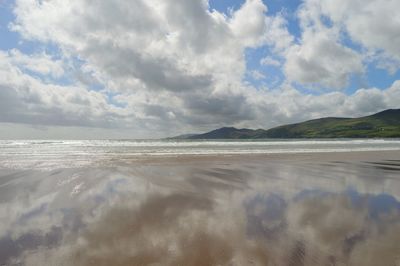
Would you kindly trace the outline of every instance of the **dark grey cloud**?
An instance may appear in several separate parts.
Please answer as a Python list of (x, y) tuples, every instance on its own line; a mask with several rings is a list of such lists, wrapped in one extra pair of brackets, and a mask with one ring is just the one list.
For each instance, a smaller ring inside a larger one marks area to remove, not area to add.
[[(141, 81), (148, 90), (165, 90), (177, 92), (185, 90), (208, 89), (212, 82), (212, 78), (211, 74), (205, 75), (193, 75), (184, 70), (178, 69), (175, 61), (154, 57), (153, 55), (127, 49), (115, 48), (111, 42), (101, 44), (93, 41), (85, 53), (91, 61), (98, 67), (100, 67), (105, 74), (114, 79), (120, 80), (122, 85), (125, 79), (135, 78)], [(120, 89), (125, 90), (135, 90), (135, 87), (129, 87)]]

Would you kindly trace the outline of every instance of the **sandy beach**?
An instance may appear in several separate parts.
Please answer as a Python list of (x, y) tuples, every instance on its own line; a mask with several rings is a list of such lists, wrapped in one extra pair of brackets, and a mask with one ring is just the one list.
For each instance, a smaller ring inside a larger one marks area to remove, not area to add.
[(134, 158), (105, 167), (64, 168), (48, 170), (4, 168), (0, 170), (0, 265), (366, 265), (400, 265), (400, 151), (373, 151), (365, 152), (211, 156), (175, 156)]

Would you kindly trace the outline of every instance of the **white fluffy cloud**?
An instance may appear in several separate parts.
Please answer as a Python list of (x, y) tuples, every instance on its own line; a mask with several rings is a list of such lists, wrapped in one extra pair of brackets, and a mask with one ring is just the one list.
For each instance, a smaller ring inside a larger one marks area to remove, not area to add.
[(316, 32), (307, 29), (303, 34), (301, 43), (292, 46), (287, 50), (286, 55), (285, 73), (289, 80), (317, 87), (340, 89), (346, 87), (349, 81), (351, 74), (362, 73), (363, 71), (362, 57), (354, 51), (341, 45), (335, 40), (335, 36), (327, 30), (325, 31), (320, 30)]
[[(305, 0), (298, 12), (298, 16), (302, 30), (302, 34), (299, 43), (289, 48), (285, 56), (287, 63), (285, 67), (285, 73), (289, 79), (303, 84), (320, 86), (339, 89), (345, 88), (351, 75), (363, 73), (363, 61), (376, 61), (378, 67), (386, 69), (393, 75), (400, 67), (400, 22), (397, 18), (397, 11), (400, 7), (400, 2), (376, 0), (361, 1), (331, 0), (324, 1), (316, 0)], [(348, 38), (347, 43), (351, 42), (362, 47), (362, 51), (358, 52), (344, 43), (344, 38)]]
[(263, 65), (267, 65), (279, 67), (281, 64), (282, 63), (277, 60), (271, 57), (267, 56), (268, 57), (265, 57), (260, 60), (260, 64)]
[[(107, 127), (113, 124), (113, 116), (124, 114), (119, 108), (108, 104), (105, 96), (101, 93), (93, 91), (89, 91), (84, 88), (72, 86), (63, 86), (52, 84), (48, 84), (23, 72), (21, 68), (30, 68), (32, 66), (33, 71), (50, 70), (51, 68), (35, 65), (35, 63), (42, 63), (47, 61), (36, 56), (30, 58), (23, 56), (17, 51), (13, 51), (9, 54), (0, 51), (0, 74), (1, 78), (0, 83), (0, 103), (1, 122), (16, 122), (29, 123), (43, 125), (70, 125), (93, 126), (102, 126)], [(20, 69), (15, 63), (22, 65)], [(54, 66), (50, 62), (49, 66)]]
[(54, 59), (46, 53), (38, 54), (31, 55), (29, 56), (20, 52), (20, 51), (16, 49), (12, 49), (9, 54), (10, 54), (9, 58), (13, 64), (18, 66), (22, 69), (31, 71), (38, 74), (44, 75), (48, 75), (55, 78), (61, 77), (64, 73), (64, 69), (62, 60), (58, 59)]
[(380, 0), (358, 0), (354, 1), (338, 0), (328, 0), (326, 1), (320, 1), (321, 9), (321, 13), (329, 17), (334, 23), (339, 25), (345, 29), (353, 40), (373, 52), (382, 52), (388, 56), (395, 57), (400, 61), (400, 21), (398, 18), (398, 11), (400, 7), (400, 2), (395, 0), (382, 1)]
[(288, 32), (286, 19), (280, 14), (271, 17), (267, 17), (265, 21), (267, 25), (267, 29), (266, 38), (267, 44), (271, 45), (276, 53), (282, 53), (292, 45), (294, 41), (294, 37)]
[[(350, 96), (337, 92), (330, 92), (319, 95), (308, 95), (294, 89), (290, 82), (294, 82), (311, 87), (337, 90), (345, 87), (352, 75), (363, 73), (365, 55), (342, 44), (342, 32), (347, 31), (353, 36), (346, 19), (334, 13), (347, 11), (336, 11), (327, 3), (323, 5), (315, 0), (306, 1), (298, 13), (302, 33), (298, 40), (288, 32), (285, 15), (279, 13), (274, 16), (268, 15), (268, 7), (260, 0), (248, 0), (238, 9), (226, 15), (210, 8), (206, 0), (187, 1), (183, 0), (121, 1), (61, 1), (16, 0), (14, 7), (15, 19), (9, 27), (25, 39), (58, 47), (60, 56), (43, 53), (27, 55), (16, 49), (1, 53), (0, 79), (1, 93), (1, 122), (26, 123), (37, 125), (56, 125), (128, 128), (139, 128), (152, 132), (166, 132), (170, 134), (211, 129), (219, 126), (228, 125), (268, 128), (275, 125), (328, 115), (363, 115), (389, 107), (396, 107), (399, 97), (397, 82), (388, 90), (362, 89)], [(279, 67), (279, 61), (288, 80), (279, 88), (272, 90), (256, 88), (242, 81), (247, 74), (252, 73), (255, 78), (261, 78), (259, 70), (251, 72), (246, 67), (245, 51), (249, 48), (263, 47), (268, 45), (275, 54), (260, 63)], [(387, 55), (396, 53), (396, 48), (388, 45), (376, 44), (363, 40), (363, 44), (370, 49), (384, 49)], [(59, 85), (56, 80), (67, 75), (73, 79), (70, 85)], [(329, 27), (322, 22), (322, 15), (329, 17), (335, 26)], [(354, 35), (354, 41), (363, 39)], [(368, 59), (378, 55), (368, 54)]]
[(348, 47), (342, 43), (342, 33), (339, 26), (335, 24), (330, 25), (324, 20), (321, 3), (325, 1), (307, 0), (300, 7), (297, 14), (301, 31), (301, 35), (298, 41), (283, 51), (283, 56), (286, 60), (284, 67), (284, 72), (289, 80), (308, 86), (316, 88), (333, 89), (340, 90), (347, 86), (352, 75), (364, 73), (363, 57), (360, 53)]
[(240, 9), (233, 14), (232, 18), (229, 23), (233, 33), (236, 37), (242, 41), (248, 46), (255, 46), (261, 42), (265, 41), (264, 35), (266, 30), (266, 26), (264, 12), (266, 12), (267, 8), (261, 0), (247, 0)]

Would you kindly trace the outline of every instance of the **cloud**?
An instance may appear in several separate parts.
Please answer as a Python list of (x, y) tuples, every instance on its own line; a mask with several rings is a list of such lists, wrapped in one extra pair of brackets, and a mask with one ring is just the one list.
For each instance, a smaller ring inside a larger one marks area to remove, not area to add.
[(284, 68), (285, 73), (289, 80), (297, 82), (317, 88), (339, 89), (346, 87), (352, 74), (359, 74), (363, 72), (362, 57), (354, 51), (341, 45), (335, 40), (335, 36), (327, 30), (315, 32), (306, 30), (303, 34), (301, 43), (290, 47), (286, 53), (286, 62)]
[(260, 64), (263, 65), (267, 65), (274, 66), (278, 67), (281, 66), (281, 62), (271, 57), (267, 56), (268, 57), (265, 57), (260, 60)]
[(371, 52), (380, 53), (381, 51), (386, 55), (400, 60), (400, 41), (399, 32), (400, 22), (397, 18), (397, 11), (400, 7), (399, 1), (381, 1), (377, 0), (357, 1), (337, 1), (329, 0), (320, 2), (321, 9), (321, 13), (333, 21), (333, 23), (339, 24), (350, 36), (353, 41), (360, 44)]
[(249, 72), (250, 76), (254, 79), (257, 80), (261, 80), (266, 78), (266, 76), (261, 72), (257, 70), (253, 70)]
[[(29, 58), (22, 56), (18, 51), (14, 51), (10, 54), (0, 52), (0, 71), (1, 75), (0, 86), (0, 102), (1, 122), (15, 122), (45, 125), (69, 125), (102, 126), (107, 127), (113, 125), (112, 116), (124, 115), (120, 109), (107, 103), (106, 96), (101, 93), (74, 86), (64, 86), (53, 84), (48, 84), (23, 72), (23, 70), (15, 65), (15, 62), (22, 64), (22, 69), (26, 67), (31, 69), (31, 64), (36, 63), (38, 59), (35, 56), (31, 62)], [(39, 71), (46, 68), (39, 67)], [(39, 59), (40, 62), (47, 61)]]
[(289, 32), (287, 28), (287, 21), (285, 17), (281, 14), (276, 14), (278, 15), (267, 17), (266, 19), (267, 31), (266, 36), (266, 40), (268, 45), (272, 46), (275, 53), (280, 54), (282, 53), (293, 44), (294, 38)]
[(306, 85), (313, 85), (336, 89), (341, 89), (347, 87), (349, 79), (353, 74), (360, 74), (364, 72), (363, 61), (370, 63), (376, 63), (377, 67), (386, 69), (392, 74), (396, 73), (400, 66), (400, 40), (398, 32), (400, 22), (396, 20), (395, 10), (400, 7), (396, 1), (381, 1), (377, 0), (359, 1), (332, 1), (306, 0), (301, 6), (297, 13), (302, 31), (300, 41), (288, 49), (285, 55), (286, 60), (285, 69), (286, 76), (291, 80)]
[(16, 49), (9, 50), (9, 58), (13, 64), (17, 65), (22, 69), (32, 71), (32, 72), (46, 76), (46, 75), (50, 76), (54, 78), (58, 78), (64, 75), (64, 68), (62, 60), (58, 59), (54, 59), (46, 53), (36, 54), (29, 56), (23, 53)]
[(264, 14), (267, 10), (267, 8), (261, 0), (247, 0), (241, 7), (240, 9), (233, 13), (232, 17), (229, 23), (233, 33), (237, 38), (244, 42), (245, 45), (249, 47), (256, 46), (265, 40), (264, 36), (266, 29), (265, 16)]
[[(324, 116), (355, 116), (373, 113), (385, 108), (395, 108), (400, 100), (400, 82), (395, 82), (388, 90), (368, 89), (357, 90), (352, 96), (337, 92), (319, 95), (311, 95), (303, 94), (289, 85), (272, 91), (258, 91), (251, 87), (217, 87), (211, 94), (207, 91), (198, 90), (180, 95), (174, 95), (167, 91), (160, 91), (155, 98), (153, 91), (139, 91), (128, 95), (120, 94), (114, 97), (114, 101), (121, 107), (109, 103), (107, 95), (102, 92), (89, 90), (83, 87), (65, 86), (46, 83), (25, 73), (15, 65), (11, 54), (2, 53), (2, 63), (0, 69), (3, 79), (0, 83), (1, 89), (1, 103), (0, 108), (1, 122), (15, 122), (51, 126), (57, 125), (64, 126), (83, 126), (113, 128), (130, 128), (133, 122), (141, 132), (153, 129), (164, 130), (174, 125), (176, 131), (165, 131), (174, 134), (184, 130), (192, 130), (205, 125), (206, 129), (221, 126), (227, 123), (264, 128), (286, 123)], [(11, 133), (3, 132), (6, 136)], [(125, 132), (129, 135), (134, 133)]]
[(339, 90), (347, 87), (352, 76), (356, 74), (360, 75), (364, 72), (363, 57), (360, 53), (355, 50), (348, 47), (342, 43), (342, 34), (339, 27), (335, 24), (330, 25), (324, 20), (319, 1), (310, 0), (304, 2), (300, 7), (297, 13), (301, 30), (301, 35), (299, 39), (283, 51), (283, 56), (286, 60), (284, 66), (284, 72), (289, 81), (296, 82), (311, 88), (318, 89)]
[[(396, 107), (397, 89), (391, 88), (381, 91), (371, 88), (365, 88), (351, 95), (330, 92), (344, 89), (353, 75), (362, 75), (365, 70), (364, 61), (379, 60), (382, 67), (396, 68), (396, 62), (384, 61), (380, 55), (365, 54), (343, 44), (343, 31), (351, 33), (350, 26), (338, 22), (348, 21), (334, 12), (345, 12), (314, 0), (306, 1), (297, 12), (301, 33), (297, 39), (288, 30), (287, 14), (282, 13), (269, 15), (267, 6), (260, 0), (247, 0), (236, 10), (226, 14), (211, 9), (205, 0), (186, 1), (136, 0), (129, 3), (117, 0), (94, 3), (88, 0), (69, 2), (58, 0), (51, 1), (17, 0), (13, 8), (15, 19), (9, 28), (20, 34), (24, 40), (57, 47), (58, 55), (46, 52), (27, 54), (15, 49), (2, 53), (0, 85), (2, 89), (2, 106), (0, 110), (3, 122), (53, 126), (62, 126), (134, 128), (141, 132), (131, 137), (149, 136), (143, 132), (164, 132), (168, 135), (185, 132), (191, 132), (229, 125), (266, 128), (280, 124), (323, 116), (344, 115), (348, 116), (363, 115), (389, 107)], [(245, 51), (249, 49), (266, 48), (271, 52), (259, 64), (281, 67), (287, 78), (279, 88), (268, 90), (246, 83), (244, 78), (250, 73), (257, 79), (263, 78), (259, 69), (249, 72)], [(293, 84), (321, 90), (322, 95), (309, 95), (293, 88)], [(386, 55), (396, 53), (396, 48), (382, 45)], [(67, 85), (57, 82), (66, 78), (70, 81)], [(330, 20), (332, 25), (323, 21), (323, 16)], [(367, 41), (363, 41), (367, 47), (375, 47)]]

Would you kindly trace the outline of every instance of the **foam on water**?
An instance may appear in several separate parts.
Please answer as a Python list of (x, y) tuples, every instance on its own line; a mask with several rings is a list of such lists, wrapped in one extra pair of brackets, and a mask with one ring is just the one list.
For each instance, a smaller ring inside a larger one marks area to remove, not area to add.
[(373, 151), (400, 150), (400, 139), (384, 139), (320, 140), (316, 139), (306, 140), (259, 140), (255, 141), (245, 140), (226, 140), (212, 141), (198, 140), (194, 141), (150, 140), (54, 140), (0, 140), (0, 168), (13, 168), (22, 169), (29, 168), (48, 169), (78, 167), (94, 165), (108, 165), (145, 156), (168, 156), (191, 155), (218, 155), (251, 154), (303, 153), (326, 152)]

